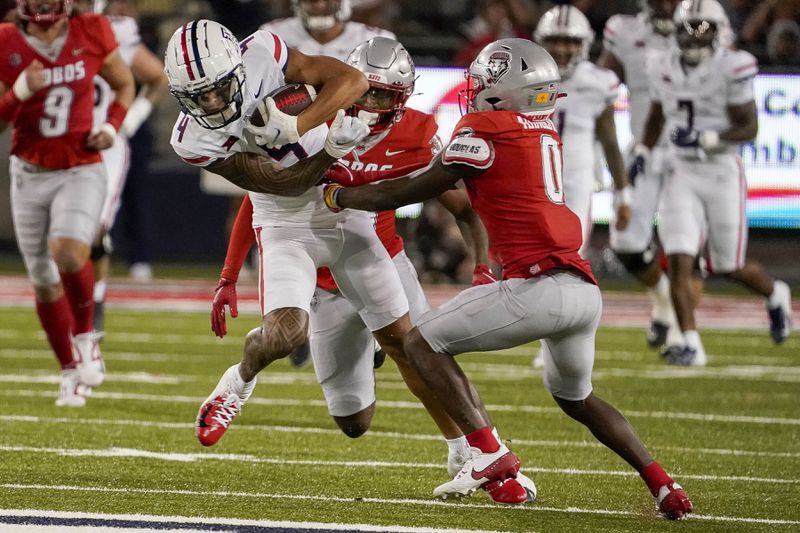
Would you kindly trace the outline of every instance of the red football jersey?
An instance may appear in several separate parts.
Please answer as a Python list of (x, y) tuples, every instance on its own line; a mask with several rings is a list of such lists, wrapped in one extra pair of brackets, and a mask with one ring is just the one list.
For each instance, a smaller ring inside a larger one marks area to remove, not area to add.
[[(381, 171), (381, 179), (402, 176), (428, 165), (435, 154), (440, 151), (441, 145), (437, 134), (438, 126), (433, 116), (411, 108), (407, 108), (401, 120), (392, 127), (387, 135), (366, 152), (360, 153), (355, 149), (339, 161), (355, 171)], [(375, 220), (376, 233), (392, 258), (403, 250), (403, 239), (396, 233), (395, 210), (377, 212)], [(323, 267), (317, 270), (317, 286), (326, 289), (335, 289), (336, 285), (329, 270)]]
[(24, 103), (14, 123), (11, 153), (31, 163), (50, 169), (62, 169), (101, 161), (100, 153), (85, 148), (86, 139), (92, 128), (94, 100), (94, 77), (99, 73), (106, 58), (118, 46), (107, 17), (93, 14), (81, 14), (70, 17), (65, 42), (54, 59), (38, 51), (28, 43), (21, 29), (13, 23), (0, 23), (0, 81), (10, 88), (23, 70), (34, 60), (38, 59), (44, 66), (46, 85)]
[(487, 170), (474, 178), (464, 180), (472, 206), (486, 227), (490, 242), (490, 254), (503, 266), (503, 279), (537, 276), (553, 268), (569, 268), (582, 274), (587, 280), (596, 283), (589, 264), (579, 256), (578, 251), (582, 243), (581, 225), (578, 217), (565, 205), (562, 178), (561, 141), (550, 120), (535, 120), (525, 115), (509, 111), (488, 111), (466, 114), (456, 126), (453, 139), (444, 151), (442, 162), (447, 165), (464, 164)]

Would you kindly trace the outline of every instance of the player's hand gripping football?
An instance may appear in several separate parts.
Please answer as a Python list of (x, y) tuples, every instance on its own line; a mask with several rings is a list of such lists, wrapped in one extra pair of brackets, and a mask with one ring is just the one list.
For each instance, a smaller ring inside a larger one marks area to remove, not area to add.
[(478, 263), (473, 271), (472, 282), (472, 286), (491, 284), (496, 282), (497, 280), (490, 268), (486, 264)]
[(279, 148), (284, 145), (298, 142), (300, 136), (297, 127), (297, 117), (285, 113), (278, 109), (273, 98), (267, 97), (258, 104), (256, 112), (260, 113), (263, 119), (264, 126), (256, 126), (251, 123), (247, 125), (247, 129), (253, 134), (258, 144), (271, 148)]
[(331, 156), (337, 159), (341, 158), (347, 154), (352, 150), (369, 134), (370, 130), (368, 125), (356, 117), (345, 116), (344, 110), (339, 110), (330, 126), (325, 143), (325, 151)]
[(227, 333), (225, 305), (229, 307), (232, 319), (238, 317), (236, 286), (235, 281), (222, 277), (219, 282), (216, 288), (212, 304), (211, 321), (212, 330), (218, 337), (223, 338)]

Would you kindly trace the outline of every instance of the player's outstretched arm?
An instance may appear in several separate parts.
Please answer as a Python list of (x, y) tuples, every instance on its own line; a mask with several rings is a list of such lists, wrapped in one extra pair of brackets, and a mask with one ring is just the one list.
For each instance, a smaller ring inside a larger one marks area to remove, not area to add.
[(130, 67), (134, 78), (142, 87), (129, 108), (120, 130), (127, 138), (133, 136), (150, 114), (154, 105), (167, 93), (168, 81), (164, 71), (164, 66), (160, 59), (144, 45), (140, 43), (135, 50)]
[(284, 168), (266, 157), (255, 153), (245, 152), (237, 153), (225, 159), (215, 161), (206, 167), (210, 171), (220, 175), (239, 187), (249, 191), (273, 194), (285, 196), (298, 196), (319, 182), (327, 168), (338, 159), (323, 150), (311, 157), (302, 160), (288, 168)]
[(476, 264), (488, 265), (489, 261), (488, 252), (488, 236), (486, 230), (477, 213), (473, 210), (466, 192), (460, 188), (447, 190), (437, 197), (438, 201), (453, 215), (457, 222), (463, 238), (472, 251)]
[(595, 128), (596, 136), (602, 146), (607, 163), (614, 182), (614, 206), (616, 213), (616, 228), (621, 231), (627, 227), (631, 217), (630, 206), (632, 193), (617, 139), (614, 117), (614, 104), (608, 106), (596, 119)]
[(335, 209), (349, 208), (370, 211), (378, 211), (389, 210), (438, 196), (452, 187), (459, 179), (477, 176), (483, 171), (462, 165), (452, 166), (444, 166), (439, 156), (429, 167), (408, 176), (347, 189), (335, 183), (326, 187), (325, 200), (328, 207)]
[(336, 59), (323, 56), (308, 56), (290, 47), (284, 79), (288, 83), (307, 83), (320, 89), (314, 102), (297, 116), (297, 131), (300, 136), (334, 116), (339, 109), (347, 109), (370, 88), (364, 75), (358, 70)]

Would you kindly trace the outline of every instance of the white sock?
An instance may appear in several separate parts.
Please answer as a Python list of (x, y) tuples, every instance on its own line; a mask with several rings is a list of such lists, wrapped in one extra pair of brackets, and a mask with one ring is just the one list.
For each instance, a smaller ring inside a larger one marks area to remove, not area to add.
[(93, 300), (96, 302), (103, 302), (105, 299), (107, 284), (105, 280), (97, 280), (94, 285)]
[(780, 297), (780, 288), (783, 282), (775, 280), (772, 292), (767, 299), (768, 308), (773, 309), (777, 308), (781, 304)]
[(251, 381), (245, 382), (239, 371), (239, 363), (229, 368), (227, 372), (229, 377), (229, 380), (232, 386), (232, 392), (236, 393), (242, 401), (246, 401), (252, 392), (257, 382), (257, 378), (255, 378)]
[(652, 314), (652, 318), (661, 322), (668, 324), (672, 323), (672, 319), (674, 315), (674, 310), (670, 290), (670, 283), (666, 274), (662, 273), (655, 286), (648, 289), (648, 294), (650, 295), (653, 305)]
[(683, 332), (686, 347), (687, 346), (699, 350), (703, 350), (702, 342), (700, 338), (699, 333), (695, 330), (688, 330)]
[(448, 452), (449, 456), (456, 455), (464, 455), (468, 453), (469, 449), (469, 445), (465, 436), (461, 436), (453, 439), (445, 439), (448, 447)]

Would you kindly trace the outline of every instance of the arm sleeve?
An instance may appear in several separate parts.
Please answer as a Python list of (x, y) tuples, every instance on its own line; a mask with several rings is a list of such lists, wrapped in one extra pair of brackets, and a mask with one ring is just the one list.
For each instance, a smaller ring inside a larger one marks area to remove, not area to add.
[(228, 247), (223, 267), (221, 273), (221, 277), (237, 282), (239, 273), (250, 249), (254, 241), (254, 235), (252, 226), (253, 214), (253, 208), (249, 194), (244, 197), (233, 226), (229, 240)]

